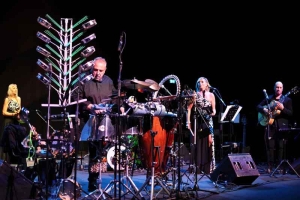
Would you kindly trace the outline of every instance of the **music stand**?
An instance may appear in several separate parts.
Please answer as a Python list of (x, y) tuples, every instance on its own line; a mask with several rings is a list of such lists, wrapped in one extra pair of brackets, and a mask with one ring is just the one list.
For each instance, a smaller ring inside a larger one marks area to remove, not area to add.
[[(239, 116), (238, 118), (241, 108), (242, 110), (242, 107), (238, 105), (228, 105), (226, 108), (226, 109), (220, 120), (220, 123), (225, 123), (229, 122), (231, 126), (234, 123), (239, 123)], [(230, 141), (232, 140), (231, 135), (232, 137), (232, 128), (230, 128)]]
[(241, 106), (237, 105), (228, 105), (226, 108), (225, 112), (224, 113), (221, 118), (220, 122), (222, 123), (231, 122), (237, 122), (234, 120), (238, 119), (237, 117), (239, 113), (242, 108)]

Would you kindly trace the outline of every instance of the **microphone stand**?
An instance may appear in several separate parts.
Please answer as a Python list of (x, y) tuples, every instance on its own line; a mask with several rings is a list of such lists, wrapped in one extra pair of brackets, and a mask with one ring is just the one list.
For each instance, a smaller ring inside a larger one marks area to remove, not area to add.
[(52, 63), (49, 63), (49, 67), (48, 71), (49, 75), (49, 83), (47, 84), (48, 90), (48, 99), (47, 116), (47, 135), (46, 144), (47, 148), (46, 153), (46, 170), (45, 183), (46, 189), (45, 193), (47, 197), (48, 194), (48, 172), (49, 166), (48, 168), (49, 162), (48, 148), (49, 142), (49, 138), (50, 132), (49, 134), (50, 128), (50, 102), (51, 90), (52, 72)]
[[(269, 113), (269, 117), (273, 116), (272, 115), (271, 109), (269, 103), (269, 98), (266, 96), (265, 98), (267, 105)], [(267, 139), (268, 141), (270, 137), (269, 132), (270, 134), (270, 126), (268, 122), (267, 129)]]
[[(121, 169), (120, 171), (121, 164), (121, 151), (120, 132), (120, 118), (118, 114), (116, 117), (116, 133), (115, 152), (114, 159), (117, 164), (115, 167), (114, 172), (114, 180), (116, 180), (117, 174), (117, 168), (119, 168), (118, 171), (118, 181), (115, 181), (114, 188), (114, 198), (116, 198), (117, 189), (116, 187), (116, 183), (121, 181)], [(123, 48), (121, 48), (121, 42), (122, 44), (121, 38), (122, 40), (123, 32), (121, 35), (120, 42), (118, 50), (119, 50), (119, 67), (118, 86), (118, 97), (117, 102), (118, 100), (118, 104), (117, 108), (118, 108), (117, 112), (121, 111), (120, 110), (121, 96), (121, 78), (122, 70), (123, 66), (122, 57)], [(119, 184), (119, 195), (118, 199), (121, 199), (121, 184)]]
[[(222, 117), (223, 107), (226, 107), (227, 106), (224, 102), (222, 98), (220, 93), (219, 92), (216, 88), (211, 88), (213, 93), (216, 95), (220, 102), (220, 118), (219, 116), (220, 120)], [(220, 144), (223, 145), (223, 123), (221, 123), (223, 122), (219, 123), (220, 127), (221, 138)], [(221, 159), (223, 159), (223, 149), (221, 146), (221, 153), (220, 151)]]
[[(105, 188), (104, 191), (109, 192), (110, 192), (112, 186), (114, 189), (114, 199), (121, 199), (121, 185), (122, 185), (131, 193), (135, 196), (134, 192), (131, 191), (130, 188), (125, 185), (121, 182), (121, 172), (120, 168), (121, 164), (121, 153), (120, 132), (120, 118), (119, 114), (116, 114), (115, 127), (115, 133), (116, 131), (115, 138), (115, 152), (114, 159), (115, 163), (114, 172), (114, 180), (109, 183)], [(120, 42), (118, 48), (119, 53), (120, 51), (119, 58), (119, 66), (118, 87), (118, 94), (117, 98), (118, 104), (117, 109), (118, 107), (118, 113), (120, 110), (120, 105), (121, 99), (120, 101), (121, 95), (121, 76), (123, 65), (122, 59), (121, 59), (124, 46), (122, 47), (123, 42), (122, 40), (124, 32), (123, 31), (120, 37)], [(116, 197), (117, 193), (117, 183), (119, 183), (119, 193), (118, 198)], [(119, 170), (118, 175), (118, 181), (117, 178), (117, 170)], [(109, 185), (114, 184), (111, 186)]]

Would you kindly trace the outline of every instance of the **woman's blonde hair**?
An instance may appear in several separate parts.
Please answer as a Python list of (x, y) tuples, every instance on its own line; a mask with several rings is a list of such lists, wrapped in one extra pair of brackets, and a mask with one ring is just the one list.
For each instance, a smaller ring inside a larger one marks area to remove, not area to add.
[(8, 87), (7, 95), (10, 97), (13, 96), (12, 89), (14, 87), (16, 87), (16, 97), (18, 97), (18, 88), (16, 84), (10, 84)]
[(199, 83), (202, 78), (207, 84), (207, 88), (204, 90), (209, 91), (210, 85), (208, 79), (204, 77), (199, 77), (196, 83), (195, 89), (196, 87), (196, 92), (199, 92), (200, 90), (200, 83)]

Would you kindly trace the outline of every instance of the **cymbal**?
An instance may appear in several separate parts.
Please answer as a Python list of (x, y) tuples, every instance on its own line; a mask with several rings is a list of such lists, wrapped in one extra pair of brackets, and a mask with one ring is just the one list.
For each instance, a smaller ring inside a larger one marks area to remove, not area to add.
[(146, 79), (145, 81), (146, 83), (150, 83), (151, 85), (150, 84), (149, 88), (155, 91), (158, 91), (160, 88), (159, 84), (153, 80), (151, 79)]
[(124, 87), (128, 88), (129, 89), (145, 89), (150, 88), (148, 87), (152, 84), (148, 83), (144, 82), (145, 81), (140, 81), (136, 79), (131, 79), (133, 80), (128, 79), (127, 80), (123, 80), (121, 85)]
[(176, 99), (178, 97), (176, 95), (172, 95), (170, 96), (160, 96), (156, 98), (153, 98), (153, 101), (167, 101)]

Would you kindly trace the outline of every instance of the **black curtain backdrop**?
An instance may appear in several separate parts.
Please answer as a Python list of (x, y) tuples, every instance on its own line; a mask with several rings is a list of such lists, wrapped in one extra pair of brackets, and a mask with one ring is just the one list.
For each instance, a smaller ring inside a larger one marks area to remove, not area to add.
[[(253, 157), (259, 159), (264, 153), (262, 127), (257, 125), (257, 117), (256, 106), (264, 97), (262, 90), (266, 89), (270, 95), (273, 91), (273, 86), (276, 81), (283, 81), (285, 93), (299, 84), (297, 69), (299, 65), (299, 40), (298, 17), (293, 10), (293, 5), (236, 5), (211, 5), (185, 4), (164, 4), (146, 3), (142, 4), (134, 3), (108, 3), (100, 1), (74, 2), (76, 1), (49, 1), (45, 0), (19, 1), (15, 0), (6, 2), (0, 9), (1, 28), (0, 37), (1, 44), (0, 63), (0, 75), (1, 79), (0, 92), (2, 105), (9, 84), (16, 83), (19, 89), (19, 94), (22, 99), (22, 106), (30, 109), (30, 121), (45, 137), (46, 131), (46, 123), (35, 113), (38, 109), (43, 116), (47, 116), (47, 108), (40, 105), (47, 104), (48, 90), (44, 84), (37, 80), (36, 75), (44, 72), (36, 63), (38, 59), (45, 58), (35, 50), (37, 46), (45, 47), (45, 43), (35, 36), (38, 31), (42, 32), (46, 29), (37, 22), (38, 16), (46, 19), (46, 14), (50, 15), (55, 21), (60, 22), (60, 18), (73, 18), (74, 24), (85, 16), (97, 20), (97, 26), (89, 30), (85, 35), (95, 33), (97, 38), (87, 45), (97, 48), (91, 59), (100, 56), (105, 57), (108, 62), (108, 69), (106, 73), (113, 79), (116, 85), (119, 74), (119, 54), (117, 50), (120, 34), (123, 30), (126, 34), (126, 45), (122, 55), (123, 67), (121, 76), (122, 80), (135, 78), (139, 80), (152, 79), (159, 82), (168, 75), (173, 74), (178, 76), (182, 86), (186, 85), (194, 89), (197, 78), (203, 76), (208, 78), (212, 86), (217, 87), (226, 104), (237, 99), (243, 108), (240, 114), (245, 114), (247, 118), (247, 146), (251, 147)], [(299, 122), (299, 94), (292, 94), (295, 114), (294, 121)], [(242, 137), (242, 124), (234, 124), (234, 133), (239, 141)], [(51, 98), (51, 103), (58, 103), (57, 95), (52, 89)], [(57, 114), (62, 111), (53, 107), (50, 114)], [(224, 133), (228, 133), (229, 125), (224, 125)], [(220, 110), (220, 102), (217, 98), (217, 109)], [(219, 128), (218, 119), (214, 127)]]

